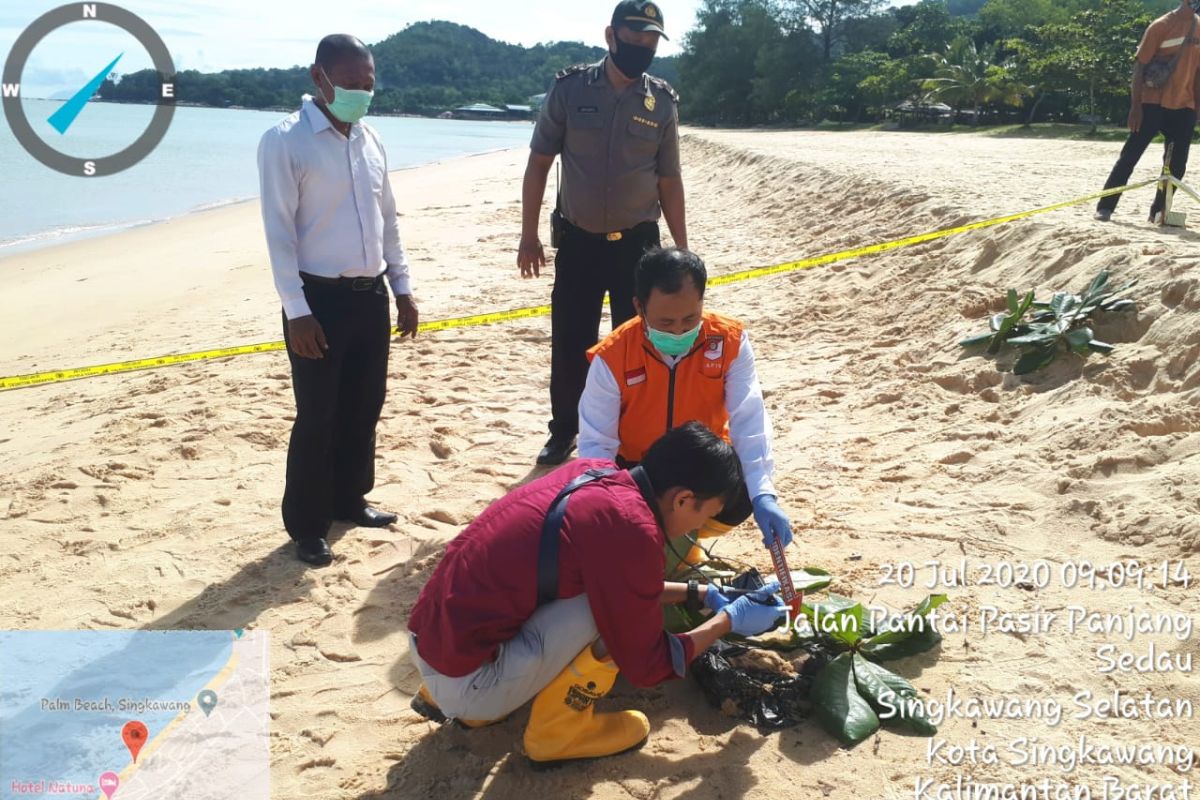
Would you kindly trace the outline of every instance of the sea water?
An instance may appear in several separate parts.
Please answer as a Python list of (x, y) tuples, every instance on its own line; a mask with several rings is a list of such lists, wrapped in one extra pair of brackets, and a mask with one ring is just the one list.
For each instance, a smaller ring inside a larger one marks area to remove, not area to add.
[[(116, 175), (90, 178), (62, 175), (42, 165), (20, 147), (6, 121), (0, 116), (0, 257), (57, 242), (165, 219), (193, 211), (258, 197), (256, 151), (261, 134), (286, 116), (287, 112), (178, 107), (168, 133), (153, 153), (135, 166)], [(478, 122), (395, 117), (368, 117), (366, 121), (380, 131), (393, 170), (474, 154), (528, 145), (533, 128), (530, 122)], [(63, 101), (25, 99), (24, 109), (36, 132), (50, 145), (71, 156), (98, 158), (123, 150), (145, 130), (155, 107), (90, 102), (63, 136), (46, 122)]]

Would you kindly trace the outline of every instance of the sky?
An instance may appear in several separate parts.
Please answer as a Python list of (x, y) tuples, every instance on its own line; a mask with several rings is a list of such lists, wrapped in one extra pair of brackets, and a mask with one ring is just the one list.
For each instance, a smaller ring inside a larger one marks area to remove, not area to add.
[[(578, 41), (604, 47), (603, 33), (615, 5), (614, 0), (521, 0), (517, 3), (476, 0), (341, 0), (337, 2), (315, 2), (311, 0), (114, 0), (116, 4), (140, 16), (158, 32), (172, 54), (177, 69), (194, 69), (207, 72), (249, 67), (287, 67), (311, 63), (317, 41), (330, 32), (352, 33), (372, 45), (414, 22), (441, 19), (475, 27), (494, 39), (525, 45), (555, 41)], [(124, 31), (102, 22), (80, 22), (56, 30), (33, 51), (22, 77), (22, 94), (26, 97), (48, 97), (76, 92), (118, 55), (124, 53), (115, 71), (124, 74), (152, 66), (142, 46)], [(0, 0), (0, 57), (6, 58), (20, 32), (39, 16), (68, 0)], [(665, 0), (661, 7), (671, 41), (661, 43), (661, 55), (678, 53), (684, 33), (694, 25), (695, 13), (702, 0)]]

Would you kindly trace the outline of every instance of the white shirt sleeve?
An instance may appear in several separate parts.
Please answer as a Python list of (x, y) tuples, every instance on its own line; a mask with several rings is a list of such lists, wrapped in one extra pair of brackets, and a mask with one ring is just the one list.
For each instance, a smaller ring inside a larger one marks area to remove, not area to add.
[(756, 371), (754, 357), (748, 334), (743, 332), (739, 352), (729, 368), (725, 383), (725, 401), (730, 420), (730, 433), (733, 447), (743, 467), (749, 493), (752, 499), (765, 494), (776, 495), (773, 479), (774, 465), (771, 447), (772, 433)]
[(620, 447), (619, 433), (620, 411), (620, 388), (606, 362), (599, 356), (592, 360), (579, 406), (579, 427), (578, 452), (580, 458), (594, 458), (615, 459)]
[(394, 195), (387, 166), (386, 152), (380, 141), (376, 138), (380, 151), (384, 156), (385, 163), (381, 202), (381, 211), (383, 219), (383, 256), (387, 267), (386, 276), (395, 296), (411, 294), (410, 272), (406, 254), (401, 241)]
[(311, 315), (311, 311), (304, 296), (298, 258), (298, 236), (296, 226), (296, 216), (299, 205), (299, 179), (295, 172), (284, 140), (279, 130), (272, 129), (261, 138), (257, 154), (260, 182), (261, 206), (274, 282), (288, 320)]

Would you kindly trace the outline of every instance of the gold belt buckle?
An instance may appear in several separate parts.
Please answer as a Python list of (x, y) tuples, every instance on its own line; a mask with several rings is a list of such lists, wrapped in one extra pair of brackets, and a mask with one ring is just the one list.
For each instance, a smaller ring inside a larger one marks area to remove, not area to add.
[(607, 241), (612, 242), (620, 241), (623, 237), (623, 233), (618, 231), (619, 232), (611, 232), (606, 235)]

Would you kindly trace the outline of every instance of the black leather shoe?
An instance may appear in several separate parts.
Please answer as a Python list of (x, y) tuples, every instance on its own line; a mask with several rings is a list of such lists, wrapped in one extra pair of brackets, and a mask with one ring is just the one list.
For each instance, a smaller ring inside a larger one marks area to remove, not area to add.
[(297, 555), (298, 559), (311, 565), (320, 567), (330, 565), (333, 560), (333, 554), (325, 538), (320, 538), (313, 540), (297, 542)]
[(551, 436), (537, 457), (537, 465), (561, 465), (576, 447), (576, 440), (574, 436), (561, 436), (556, 434)]
[(358, 512), (341, 517), (338, 521), (350, 523), (358, 527), (373, 528), (383, 528), (397, 522), (398, 518), (396, 514), (381, 511), (370, 506), (366, 506)]

